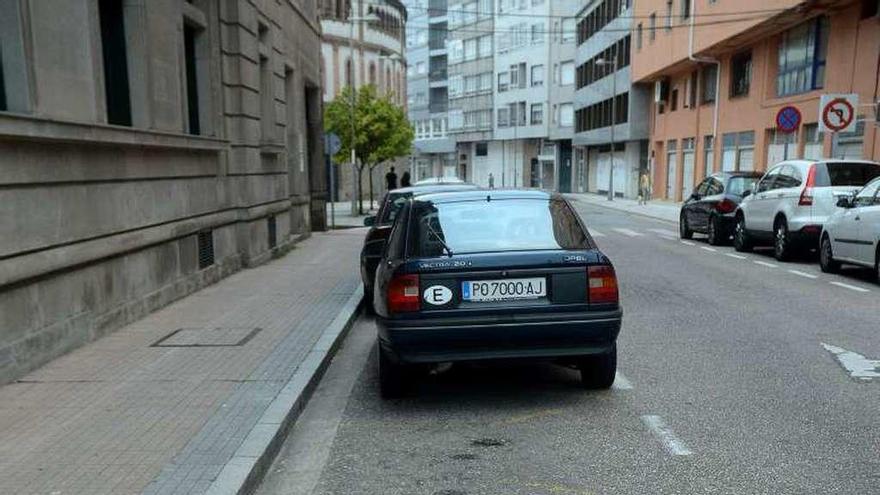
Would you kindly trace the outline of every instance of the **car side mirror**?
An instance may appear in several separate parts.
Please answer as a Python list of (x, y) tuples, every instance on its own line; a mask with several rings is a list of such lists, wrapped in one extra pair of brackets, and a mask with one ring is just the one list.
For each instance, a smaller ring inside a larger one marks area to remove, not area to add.
[(751, 190), (746, 190), (742, 192), (742, 197), (745, 198), (753, 193), (752, 192)]
[(375, 224), (376, 220), (376, 216), (368, 216), (364, 218), (363, 222), (364, 226), (369, 227), (373, 226)]
[(696, 192), (693, 192), (690, 197), (690, 198), (694, 200), (698, 200), (700, 199), (700, 195)]
[(851, 198), (847, 196), (842, 196), (844, 197), (839, 197), (836, 204), (838, 207), (845, 208), (851, 208), (853, 204)]

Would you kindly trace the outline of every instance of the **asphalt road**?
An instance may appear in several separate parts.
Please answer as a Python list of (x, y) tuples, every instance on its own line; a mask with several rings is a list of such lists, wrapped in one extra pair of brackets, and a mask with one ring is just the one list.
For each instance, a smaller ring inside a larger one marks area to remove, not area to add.
[(839, 347), (873, 359), (880, 359), (880, 288), (864, 270), (847, 270), (841, 275), (823, 275), (811, 259), (779, 264), (768, 253), (738, 254), (730, 247), (712, 248), (699, 238), (682, 244), (674, 224), (575, 203), (602, 249), (616, 265), (625, 313), (619, 344), (619, 377), (612, 391), (590, 392), (577, 388), (575, 371), (547, 364), (521, 364), (477, 367), (461, 365), (422, 380), (413, 398), (386, 402), (378, 398), (374, 350), (375, 326), (367, 317), (358, 320), (260, 489), (264, 494), (582, 494), (605, 493), (646, 494), (857, 494), (880, 492), (880, 379), (856, 379), (823, 344)]

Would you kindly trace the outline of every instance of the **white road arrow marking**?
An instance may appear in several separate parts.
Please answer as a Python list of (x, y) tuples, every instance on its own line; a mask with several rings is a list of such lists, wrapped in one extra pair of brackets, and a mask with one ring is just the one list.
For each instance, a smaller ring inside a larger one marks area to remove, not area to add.
[(842, 348), (827, 344), (821, 342), (821, 345), (835, 356), (843, 368), (847, 370), (852, 377), (862, 380), (869, 380), (880, 377), (880, 360), (873, 360), (865, 358), (865, 356), (859, 354)]

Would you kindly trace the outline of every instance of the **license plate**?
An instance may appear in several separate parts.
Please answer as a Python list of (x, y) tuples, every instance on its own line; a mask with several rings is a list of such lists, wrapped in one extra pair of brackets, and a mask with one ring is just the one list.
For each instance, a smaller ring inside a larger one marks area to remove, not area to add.
[(518, 279), (486, 280), (468, 281), (462, 282), (462, 300), (481, 302), (488, 301), (506, 301), (536, 299), (546, 297), (546, 278), (522, 278)]

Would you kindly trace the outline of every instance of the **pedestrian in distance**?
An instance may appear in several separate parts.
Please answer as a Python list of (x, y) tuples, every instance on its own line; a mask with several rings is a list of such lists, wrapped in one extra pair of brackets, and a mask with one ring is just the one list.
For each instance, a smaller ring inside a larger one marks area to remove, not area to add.
[(409, 171), (405, 171), (402, 176), (401, 179), (400, 184), (401, 188), (411, 187), (411, 177)]
[(494, 189), (494, 175), (490, 172), (489, 176), (488, 177), (488, 186), (490, 189)]
[(385, 175), (387, 190), (398, 189), (397, 183), (398, 185), (398, 177), (395, 172), (395, 168), (392, 166), (389, 172)]
[(647, 172), (643, 172), (640, 177), (639, 198), (639, 205), (646, 205), (649, 197), (651, 187), (650, 186), (650, 178)]

